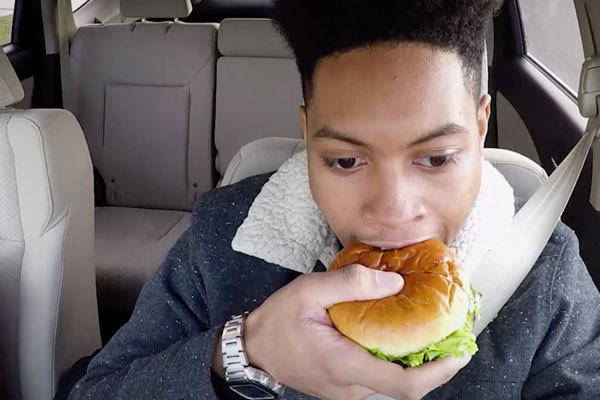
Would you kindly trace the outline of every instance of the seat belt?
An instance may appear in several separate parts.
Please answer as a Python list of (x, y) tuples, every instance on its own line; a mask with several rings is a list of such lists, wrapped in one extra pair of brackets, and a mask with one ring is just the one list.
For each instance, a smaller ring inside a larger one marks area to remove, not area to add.
[(471, 283), (475, 289), (483, 294), (479, 319), (475, 322), (473, 331), (477, 336), (491, 322), (524, 280), (539, 257), (558, 223), (572, 193), (594, 140), (600, 131), (597, 119), (593, 119), (588, 127), (588, 131), (548, 179), (532, 196), (516, 214), (506, 235), (499, 245), (485, 256), (473, 275)]
[(70, 88), (70, 80), (72, 77), (70, 67), (70, 45), (71, 41), (74, 36), (76, 29), (73, 16), (71, 0), (57, 0), (56, 12), (57, 34), (59, 46), (61, 81), (63, 108), (73, 112), (72, 95)]
[[(507, 235), (495, 249), (486, 255), (474, 274), (471, 281), (474, 288), (483, 294), (480, 315), (474, 326), (474, 333), (479, 335), (495, 317), (521, 284), (539, 257), (559, 221), (573, 191), (591, 148), (596, 140), (595, 163), (598, 167), (600, 155), (598, 148), (600, 133), (599, 105), (600, 97), (600, 62), (599, 49), (595, 44), (600, 42), (593, 37), (600, 38), (600, 3), (596, 0), (575, 0), (576, 9), (586, 56), (582, 69), (579, 97), (579, 105), (582, 115), (589, 118), (586, 132), (574, 148), (546, 181), (516, 214)], [(598, 185), (598, 174), (596, 169), (596, 185)], [(600, 204), (595, 204), (596, 209), (600, 208)], [(594, 187), (591, 193), (594, 197)]]

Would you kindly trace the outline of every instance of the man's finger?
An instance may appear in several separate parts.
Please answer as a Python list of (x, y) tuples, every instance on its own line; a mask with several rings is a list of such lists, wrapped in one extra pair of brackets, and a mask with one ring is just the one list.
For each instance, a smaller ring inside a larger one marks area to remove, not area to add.
[(305, 282), (311, 285), (311, 291), (312, 297), (319, 307), (327, 308), (335, 304), (350, 301), (378, 299), (387, 297), (398, 293), (402, 289), (404, 282), (400, 274), (393, 272), (386, 272), (374, 270), (363, 266), (355, 264), (341, 269), (329, 272), (312, 274)]
[[(380, 360), (371, 355), (364, 350), (362, 355), (358, 356), (355, 364), (348, 367), (353, 370), (346, 372), (352, 375), (358, 384), (379, 393), (398, 399), (419, 399), (450, 380), (463, 367), (468, 363), (470, 359), (458, 359), (451, 357), (444, 357), (416, 368), (403, 368), (396, 364)], [(361, 364), (360, 370), (356, 372), (356, 364)]]
[(471, 355), (463, 358), (447, 357), (443, 357), (431, 362), (426, 363), (419, 367), (415, 368), (408, 368), (404, 370), (408, 380), (413, 381), (419, 388), (423, 388), (427, 391), (423, 395), (448, 382), (464, 367), (471, 361)]

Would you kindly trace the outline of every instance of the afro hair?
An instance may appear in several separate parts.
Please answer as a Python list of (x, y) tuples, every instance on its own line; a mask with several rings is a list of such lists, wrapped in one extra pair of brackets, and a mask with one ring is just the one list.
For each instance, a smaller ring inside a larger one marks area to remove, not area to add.
[(489, 23), (502, 4), (501, 0), (275, 0), (273, 16), (276, 25), (294, 52), (301, 77), (305, 101), (309, 100), (312, 88), (315, 66), (320, 59), (356, 49), (379, 44), (396, 44), (406, 42), (420, 43), (457, 54), (461, 59), (464, 77), (468, 86), (478, 98), (481, 85), (481, 70), (485, 36)]

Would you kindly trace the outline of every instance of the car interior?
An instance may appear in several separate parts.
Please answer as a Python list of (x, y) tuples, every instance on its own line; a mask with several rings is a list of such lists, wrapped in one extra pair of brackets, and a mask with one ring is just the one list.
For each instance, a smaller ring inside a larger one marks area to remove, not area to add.
[[(270, 21), (271, 0), (15, 0), (10, 3), (8, 32), (0, 59), (0, 160), (0, 399), (53, 399), (62, 376), (76, 361), (100, 348), (129, 319), (141, 288), (189, 225), (194, 203), (205, 192), (259, 173), (273, 171), (303, 146), (297, 107), (303, 102), (299, 76), (293, 54)], [(580, 140), (587, 124), (577, 105), (578, 77), (584, 60), (573, 2), (563, 0), (535, 9), (529, 0), (506, 0), (487, 35), (484, 84), (492, 97), (492, 116), (486, 141), (486, 157), (504, 174), (520, 197), (529, 198)], [(562, 218), (579, 237), (581, 255), (596, 285), (600, 288), (600, 212), (590, 203), (594, 166), (591, 152)], [(551, 23), (553, 18), (571, 18), (573, 35), (559, 32), (567, 50), (554, 41), (545, 40), (556, 54), (552, 60), (536, 54), (535, 29), (547, 33)], [(578, 69), (566, 77), (552, 62), (563, 59)], [(60, 5), (69, 12), (66, 21)]]

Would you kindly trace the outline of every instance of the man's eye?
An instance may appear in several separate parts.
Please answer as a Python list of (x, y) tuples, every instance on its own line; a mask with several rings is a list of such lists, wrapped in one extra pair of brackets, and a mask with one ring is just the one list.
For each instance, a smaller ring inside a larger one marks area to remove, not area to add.
[(415, 163), (421, 166), (431, 169), (436, 169), (441, 168), (447, 165), (452, 163), (456, 163), (456, 154), (450, 154), (446, 155), (441, 155), (428, 157), (424, 157), (416, 160)]
[(349, 158), (325, 159), (325, 163), (329, 168), (338, 170), (347, 171), (354, 169), (360, 166), (366, 162), (362, 159), (357, 157), (353, 157)]

